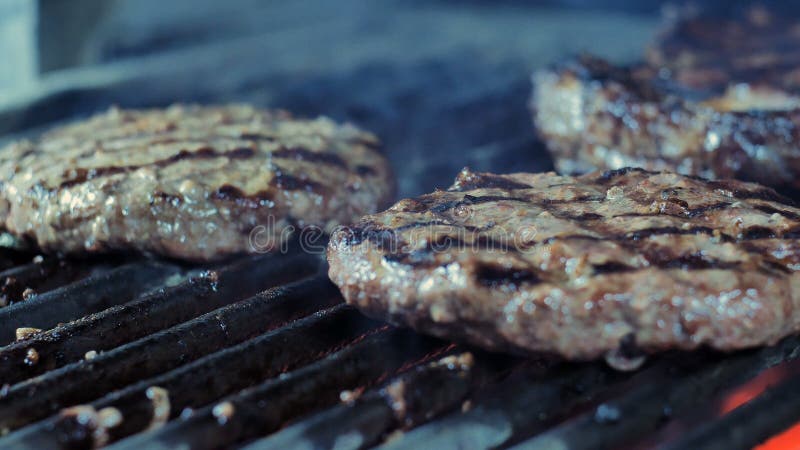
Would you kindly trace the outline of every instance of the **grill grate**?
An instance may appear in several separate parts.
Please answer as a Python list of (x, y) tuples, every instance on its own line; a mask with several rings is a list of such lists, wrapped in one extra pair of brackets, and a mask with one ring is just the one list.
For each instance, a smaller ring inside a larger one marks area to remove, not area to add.
[(133, 263), (91, 276), (60, 288), (47, 292), (25, 301), (0, 309), (0, 343), (9, 343), (14, 341), (17, 329), (23, 327), (45, 329), (53, 327), (59, 323), (68, 321), (127, 302), (146, 291), (158, 285), (176, 272), (177, 268), (156, 263)]
[[(617, 373), (600, 363), (570, 364), (542, 356), (522, 361), (432, 339), (366, 319), (346, 306), (324, 275), (325, 265), (318, 257), (301, 254), (250, 257), (200, 270), (169, 263), (118, 258), (63, 263), (53, 258), (31, 263), (30, 254), (11, 248), (0, 252), (0, 305), (0, 349), (0, 429), (0, 448), (42, 449), (85, 448), (106, 444), (112, 448), (173, 448), (181, 444), (195, 448), (455, 448), (648, 448), (661, 445), (688, 448), (747, 448), (800, 420), (793, 362), (800, 349), (800, 339), (790, 338), (773, 347), (726, 356), (699, 352), (659, 356), (637, 373)], [(166, 38), (151, 42), (153, 54), (52, 75), (41, 94), (0, 106), (0, 133), (20, 133), (5, 140), (37, 134), (31, 127), (81, 117), (117, 104), (127, 107), (165, 105), (174, 102), (222, 103), (236, 101), (288, 109), (300, 116), (326, 115), (357, 124), (381, 137), (398, 178), (400, 198), (446, 186), (463, 166), (497, 172), (552, 170), (552, 163), (532, 131), (528, 107), (530, 71), (573, 51), (590, 50), (624, 63), (641, 57), (641, 45), (658, 22), (655, 18), (537, 9), (517, 3), (512, 9), (428, 1), (423, 9), (415, 2), (278, 2), (263, 10), (231, 0), (225, 22), (232, 28), (249, 27), (254, 34), (212, 42), (183, 27), (161, 27)], [(769, 373), (776, 387), (721, 415), (721, 404)], [(147, 2), (127, 2), (132, 24), (153, 17)], [(107, 27), (127, 40), (136, 38), (136, 27)], [(19, 327), (44, 329), (14, 343)], [(177, 38), (193, 45), (165, 50), (159, 45)], [(159, 14), (167, 18), (170, 2), (160, 2)], [(213, 15), (208, 29), (217, 29), (220, 16)]]
[[(789, 338), (775, 346), (726, 356), (710, 352), (674, 353), (656, 358), (636, 373), (618, 373), (599, 363), (568, 363), (545, 357), (522, 360), (478, 351), (381, 324), (346, 306), (325, 274), (326, 267), (319, 257), (295, 252), (285, 255), (249, 257), (201, 270), (146, 260), (89, 270), (89, 265), (73, 269), (51, 260), (32, 263), (70, 272), (61, 280), (69, 280), (81, 272), (86, 277), (1, 309), (0, 335), (8, 344), (0, 349), (0, 376), (3, 381), (0, 426), (9, 433), (0, 439), (3, 448), (58, 449), (110, 445), (114, 449), (169, 448), (184, 445), (194, 448), (360, 448), (381, 445), (387, 448), (451, 447), (536, 449), (541, 448), (648, 448), (664, 442), (676, 448), (747, 448), (800, 420), (796, 391), (800, 338)], [(768, 376), (778, 385), (726, 414), (720, 414), (719, 401), (755, 378)], [(15, 326), (45, 328), (14, 342)], [(3, 273), (36, 272), (29, 263)]]
[(794, 363), (795, 374), (778, 385), (771, 388), (755, 399), (721, 419), (704, 425), (666, 447), (671, 450), (684, 448), (701, 449), (709, 449), (749, 448), (756, 445), (764, 440), (790, 426), (797, 421), (797, 415), (800, 410), (800, 397), (797, 392), (800, 381), (799, 367)]

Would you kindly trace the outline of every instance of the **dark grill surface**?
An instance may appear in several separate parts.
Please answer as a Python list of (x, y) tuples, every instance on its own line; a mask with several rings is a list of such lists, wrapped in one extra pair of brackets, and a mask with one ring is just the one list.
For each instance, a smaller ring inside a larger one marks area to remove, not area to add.
[[(67, 262), (10, 248), (0, 254), (0, 448), (32, 449), (110, 447), (140, 450), (145, 448), (350, 449), (379, 446), (390, 448), (538, 449), (643, 448), (747, 449), (800, 423), (800, 338), (792, 337), (774, 346), (726, 355), (708, 352), (670, 353), (653, 357), (636, 373), (615, 372), (602, 363), (567, 363), (546, 357), (519, 360), (429, 338), (368, 319), (343, 304), (321, 258), (296, 251), (285, 255), (247, 257), (212, 267), (185, 267), (172, 262), (114, 256)], [(51, 77), (42, 93), (0, 105), (0, 133), (9, 139), (117, 104), (130, 107), (166, 105), (176, 101), (220, 102), (235, 101), (287, 108), (301, 115), (323, 114), (357, 123), (380, 136), (399, 177), (400, 196), (417, 195), (448, 184), (463, 166), (499, 172), (549, 170), (553, 166), (533, 134), (526, 105), (530, 70), (583, 48), (620, 62), (636, 58), (658, 18), (531, 8), (510, 0), (497, 9), (475, 2), (359, 1), (355, 0), (272, 2), (197, 0), (171, 11), (180, 2), (134, 1), (102, 31), (110, 35), (95, 48), (104, 64)], [(169, 16), (211, 6), (232, 5), (228, 15), (218, 15), (225, 28), (224, 42), (194, 35), (211, 23), (170, 29)], [(159, 13), (153, 29), (135, 33), (134, 24), (149, 24), (155, 9)], [(170, 44), (156, 52), (147, 47), (160, 42)]]
[[(339, 293), (326, 277), (321, 258), (296, 251), (284, 255), (247, 257), (215, 267), (189, 269), (167, 263), (147, 261), (121, 262), (3, 308), (0, 375), (3, 381), (0, 405), (1, 448), (89, 448), (103, 444), (125, 449), (156, 448), (343, 448), (502, 448), (537, 449), (648, 448), (664, 444), (668, 448), (748, 448), (799, 421), (800, 340), (794, 336), (776, 346), (726, 355), (704, 352), (667, 354), (651, 360), (637, 373), (614, 372), (602, 363), (567, 363), (545, 357), (523, 360), (480, 352), (370, 320), (342, 303)], [(16, 339), (14, 327), (43, 328)], [(60, 265), (47, 257), (33, 266)]]

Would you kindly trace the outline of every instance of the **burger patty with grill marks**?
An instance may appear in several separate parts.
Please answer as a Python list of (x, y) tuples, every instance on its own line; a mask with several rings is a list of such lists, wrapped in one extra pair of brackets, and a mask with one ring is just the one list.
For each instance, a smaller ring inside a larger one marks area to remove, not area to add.
[(371, 315), (442, 337), (465, 341), (490, 349), (525, 353), (550, 351), (578, 361), (611, 354), (626, 357), (668, 349), (691, 349), (706, 345), (723, 351), (768, 344), (800, 329), (800, 227), (800, 208), (774, 191), (756, 184), (728, 180), (712, 181), (670, 173), (629, 168), (574, 177), (549, 173), (500, 175), (462, 171), (450, 189), (400, 201), (385, 212), (367, 216), (351, 227), (335, 231), (327, 248), (331, 279), (339, 286), (347, 301)]
[(647, 62), (624, 67), (614, 66), (598, 58), (585, 56), (558, 64), (533, 74), (534, 92), (531, 103), (536, 129), (550, 150), (560, 173), (572, 174), (634, 166), (654, 170), (666, 170), (709, 178), (736, 178), (780, 188), (800, 189), (800, 155), (796, 143), (800, 138), (800, 72), (797, 68), (800, 22), (757, 8), (723, 18), (706, 15), (685, 16), (671, 23), (647, 51)]
[(348, 223), (387, 204), (393, 194), (394, 182), (386, 160), (379, 151), (379, 142), (373, 135), (322, 117), (314, 120), (293, 119), (287, 112), (261, 110), (242, 105), (208, 107), (179, 105), (161, 110), (111, 110), (82, 122), (49, 131), (37, 140), (17, 142), (0, 151), (0, 216), (7, 231), (34, 240), (43, 250), (69, 254), (118, 250), (134, 250), (194, 261), (215, 260), (232, 254), (273, 250), (289, 236), (288, 229), (315, 226), (329, 231), (339, 224)]

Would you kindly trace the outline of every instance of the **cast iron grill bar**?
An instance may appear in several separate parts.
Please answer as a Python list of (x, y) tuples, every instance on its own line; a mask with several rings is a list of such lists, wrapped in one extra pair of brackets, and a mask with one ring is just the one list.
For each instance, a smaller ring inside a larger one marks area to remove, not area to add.
[(717, 394), (744, 382), (753, 377), (778, 358), (782, 360), (792, 354), (786, 350), (797, 347), (797, 338), (790, 338), (778, 346), (732, 355), (710, 355), (707, 359), (698, 354), (688, 356), (665, 359), (671, 370), (663, 378), (647, 380), (634, 380), (632, 389), (592, 410), (566, 422), (514, 447), (515, 450), (549, 449), (555, 447), (572, 450), (596, 448), (601, 445), (616, 448), (631, 444), (642, 437), (655, 432), (669, 417), (684, 414), (700, 406)]
[(665, 450), (687, 449), (700, 450), (726, 450), (738, 448), (751, 448), (800, 421), (800, 372), (796, 366), (793, 375), (779, 384), (766, 390), (757, 397), (732, 411), (718, 420), (698, 427), (685, 435), (677, 441), (665, 447)]
[[(775, 386), (793, 376), (797, 376), (800, 371), (800, 361), (795, 360), (788, 363), (775, 365), (759, 373), (754, 377), (721, 394), (711, 398), (685, 414), (677, 416), (668, 422), (655, 433), (649, 435), (637, 442), (633, 448), (640, 449), (657, 447), (664, 448), (686, 437), (694, 435), (705, 428), (714, 428), (716, 423), (725, 423), (728, 414), (765, 392), (771, 387)], [(797, 359), (797, 355), (800, 351), (800, 347), (795, 347), (792, 358)], [(774, 398), (774, 402), (781, 402), (782, 398)], [(800, 409), (795, 413), (800, 414)]]
[[(457, 408), (472, 391), (487, 382), (494, 380), (515, 364), (510, 359), (500, 360), (481, 354), (477, 359), (470, 353), (459, 353), (456, 348), (452, 354), (425, 365), (418, 366), (396, 377), (379, 389), (374, 389), (359, 397), (353, 403), (344, 403), (300, 421), (268, 437), (257, 440), (242, 450), (255, 450), (301, 448), (336, 448), (340, 450), (357, 449), (377, 444), (389, 432), (398, 428), (411, 428), (428, 421), (444, 412)], [(347, 435), (349, 439), (340, 439)]]
[[(438, 420), (409, 431), (381, 446), (386, 449), (447, 448), (491, 449), (499, 447), (522, 435), (539, 432), (576, 408), (591, 401), (615, 385), (629, 378), (630, 374), (615, 371), (600, 363), (578, 365), (570, 364), (553, 365), (548, 362), (539, 365), (534, 362), (518, 371), (494, 388), (486, 391), (477, 396), (470, 409), (447, 415)], [(663, 368), (655, 366), (642, 371), (650, 376), (661, 372)]]
[(447, 344), (437, 339), (422, 336), (406, 329), (392, 329), (365, 337), (363, 341), (346, 348), (319, 361), (290, 372), (229, 397), (218, 403), (195, 411), (190, 417), (176, 420), (153, 432), (136, 435), (112, 445), (110, 449), (172, 449), (180, 446), (197, 449), (223, 448), (273, 432), (285, 423), (297, 417), (339, 402), (342, 390), (361, 389), (377, 384), (404, 366), (426, 361), (448, 348)]
[(53, 259), (45, 259), (14, 267), (0, 272), (0, 307), (19, 302), (25, 299), (26, 290), (30, 289), (36, 295), (59, 287), (88, 275), (90, 271), (98, 272), (99, 268), (83, 263), (67, 263), (63, 260)]
[[(157, 421), (154, 401), (147, 396), (148, 389), (154, 386), (164, 389), (168, 394), (170, 412), (164, 419), (177, 417), (184, 409), (201, 407), (219, 398), (318, 359), (340, 347), (380, 328), (383, 324), (366, 318), (345, 305), (339, 304), (248, 341), (204, 357), (165, 374), (138, 382), (119, 391), (111, 393), (89, 405), (95, 413), (107, 407), (113, 407), (120, 411), (124, 420), (116, 427), (103, 431), (111, 442), (146, 429)], [(19, 430), (0, 441), (0, 445), (29, 449), (94, 448), (96, 430), (91, 428), (92, 421), (81, 423), (69, 407), (58, 415)]]
[[(493, 424), (498, 430), (511, 429), (487, 446), (478, 434), (491, 435), (484, 430), (464, 432), (446, 421), (469, 413), (455, 413), (411, 431), (384, 446), (414, 447), (419, 444), (450, 445), (467, 442), (477, 448), (514, 445), (529, 436), (536, 435), (513, 448), (542, 448), (556, 444), (568, 449), (591, 448), (601, 444), (617, 446), (646, 441), (665, 424), (665, 405), (673, 416), (686, 412), (699, 403), (753, 376), (768, 366), (795, 359), (800, 345), (797, 338), (788, 338), (778, 346), (731, 355), (709, 362), (694, 354), (681, 360), (661, 356), (659, 366), (682, 366), (671, 372), (655, 371), (653, 367), (624, 383), (633, 386), (633, 390), (621, 395), (616, 380), (587, 389), (579, 381), (577, 386), (560, 386), (562, 403), (551, 403), (551, 409), (536, 408), (541, 413), (535, 418), (508, 401), (506, 412), (498, 405), (500, 419)], [(252, 353), (248, 363), (257, 365), (272, 360), (258, 352), (271, 352), (269, 344), (255, 351), (246, 345), (261, 338), (257, 338), (194, 360), (186, 365), (184, 360), (178, 361), (178, 368), (149, 379), (137, 378), (121, 390), (107, 394), (108, 389), (100, 389), (88, 399), (97, 399), (88, 406), (95, 412), (110, 406), (122, 412), (125, 419), (121, 425), (104, 431), (106, 438), (112, 442), (143, 430), (151, 423), (154, 414), (153, 401), (145, 394), (150, 386), (164, 387), (175, 396), (171, 418), (185, 408), (203, 407), (214, 400), (270, 378), (320, 357), (325, 351), (306, 355), (307, 347), (286, 356), (299, 359), (295, 364), (284, 364), (272, 371), (246, 370), (240, 374), (238, 363)], [(291, 258), (284, 255), (277, 266), (270, 266), (262, 256), (243, 260), (170, 288), (164, 288), (133, 301), (55, 328), (59, 330), (95, 317), (126, 322), (130, 326), (141, 314), (132, 309), (128, 315), (113, 316), (116, 312), (149, 299), (156, 306), (162, 303), (168, 305), (172, 294), (176, 295), (173, 311), (191, 318), (201, 313), (183, 311), (183, 305), (190, 308), (211, 291), (224, 304), (229, 304), (246, 295), (238, 288), (260, 291), (258, 284), (272, 271), (294, 273), (287, 265)], [(268, 448), (278, 443), (303, 443), (312, 439), (333, 440), (350, 426), (365, 439), (360, 442), (375, 444), (390, 431), (403, 425), (380, 390), (374, 390), (361, 397), (354, 406), (340, 405), (330, 409), (332, 416), (314, 415), (294, 424), (282, 432), (253, 443)], [(75, 417), (69, 408), (65, 416), (56, 416), (13, 433), (2, 441), (0, 445), (24, 445), (28, 448), (87, 448), (96, 443), (97, 436), (85, 427), (73, 426)], [(716, 448), (730, 448), (741, 436), (716, 433), (727, 423), (739, 430), (754, 428), (757, 432), (754, 444), (781, 430), (776, 423), (765, 424), (725, 416), (707, 425), (692, 429), (685, 442)], [(451, 400), (429, 407), (427, 414), (434, 415), (440, 411), (453, 409), (474, 387), (465, 388), (453, 382), (453, 391), (439, 389)], [(30, 343), (46, 344), (52, 340), (42, 339), (48, 332), (43, 332), (0, 349), (0, 358), (10, 348), (38, 348)], [(318, 269), (320, 259), (306, 255), (296, 260), (297, 267), (309, 273)], [(798, 420), (797, 410), (790, 406), (781, 412), (783, 419), (778, 422), (784, 428)], [(191, 384), (195, 373), (205, 374), (205, 380), (219, 380), (220, 384), (207, 392), (201, 384)], [(62, 349), (69, 349), (79, 335), (57, 333), (51, 338), (62, 339)], [(561, 423), (542, 434), (534, 435), (572, 414), (575, 409), (586, 410), (587, 405), (593, 409)], [(479, 409), (495, 402), (488, 395), (480, 395), (475, 403)], [(331, 306), (340, 301), (335, 289), (323, 275), (318, 280), (333, 290)], [(237, 443), (266, 434), (261, 432), (239, 436), (237, 431), (233, 441)], [(299, 412), (291, 411), (288, 421), (320, 406), (315, 404)], [(426, 439), (423, 432), (431, 427), (439, 427), (435, 439)], [(560, 370), (571, 365), (561, 364), (538, 371), (548, 377), (553, 369)], [(614, 416), (603, 415), (593, 406), (608, 399), (602, 406)], [(154, 313), (152, 320), (183, 321), (182, 317), (157, 317)], [(771, 395), (770, 401), (780, 405), (785, 399), (785, 395)], [(512, 383), (517, 394), (527, 389), (524, 384)], [(88, 336), (95, 336), (92, 323), (88, 323), (85, 330)], [(759, 405), (757, 411), (769, 411), (769, 402)], [(223, 294), (226, 280), (230, 285), (230, 297)], [(375, 384), (373, 380), (357, 385), (356, 389)], [(239, 378), (230, 382), (224, 379), (231, 373)], [(492, 396), (505, 391), (502, 387), (491, 391)], [(318, 312), (319, 306), (311, 306), (308, 313)], [(107, 327), (103, 332), (113, 334), (115, 327)], [(756, 400), (743, 406), (756, 408)], [(128, 336), (120, 342), (129, 342), (136, 337)], [(57, 370), (36, 379), (47, 379)], [(416, 380), (422, 390), (430, 387)], [(411, 420), (413, 426), (426, 420)], [(219, 364), (228, 354), (227, 365)], [(19, 385), (3, 392), (11, 394)], [(209, 410), (214, 418), (212, 406), (200, 410)], [(670, 379), (659, 378), (666, 373), (670, 375)], [(299, 429), (305, 434), (289, 433)], [(419, 407), (419, 414), (425, 413), (425, 408)], [(308, 290), (317, 294), (317, 287)], [(477, 420), (474, 424), (488, 426)], [(40, 364), (48, 360), (41, 357)], [(157, 328), (162, 330), (171, 324)]]
[(205, 355), (249, 339), (290, 321), (341, 301), (338, 290), (324, 275), (313, 279), (272, 289), (256, 296), (216, 310), (184, 323), (101, 354), (91, 360), (73, 363), (13, 386), (7, 392), (4, 398), (5, 406), (0, 406), (0, 427), (12, 430), (48, 416), (63, 407), (95, 399), (110, 391), (150, 376), (165, 372)]
[[(5, 306), (24, 300), (23, 294), (25, 289), (29, 287), (37, 287), (41, 291), (45, 291), (38, 285), (54, 274), (55, 261), (49, 260), (48, 261), (34, 262), (14, 267), (0, 272), (0, 306)], [(66, 265), (65, 270), (72, 266)]]
[(48, 330), (60, 322), (66, 322), (112, 306), (124, 303), (162, 283), (168, 277), (178, 271), (177, 267), (154, 262), (140, 262), (125, 265), (109, 272), (89, 277), (55, 290), (38, 295), (26, 301), (17, 303), (0, 309), (0, 343), (9, 343), (15, 340), (17, 327), (31, 327)]
[[(387, 443), (384, 447), (413, 447), (423, 444), (450, 446), (465, 442), (476, 448), (514, 445), (529, 436), (535, 436), (514, 448), (536, 448), (548, 444), (563, 445), (565, 449), (590, 448), (600, 444), (616, 446), (637, 442), (664, 424), (664, 406), (668, 407), (673, 415), (680, 414), (717, 393), (756, 374), (768, 366), (791, 360), (798, 356), (798, 338), (788, 338), (778, 346), (731, 355), (724, 358), (715, 355), (712, 362), (704, 361), (698, 353), (679, 360), (671, 356), (659, 357), (659, 364), (635, 375), (633, 380), (625, 380), (628, 375), (612, 373), (612, 378), (598, 381), (592, 365), (553, 364), (546, 362), (540, 367), (524, 368), (515, 374), (516, 379), (539, 375), (538, 388), (546, 388), (548, 380), (563, 377), (568, 379), (562, 383), (556, 382), (549, 384), (559, 401), (549, 401), (547, 395), (540, 393), (538, 398), (529, 391), (538, 387), (512, 380), (510, 392), (502, 385), (478, 396), (471, 411), (454, 413), (410, 431)], [(237, 391), (289, 370), (300, 371), (299, 366), (320, 357), (324, 352), (306, 355), (306, 347), (286, 357), (298, 358), (298, 362), (258, 374), (256, 369), (239, 374), (239, 362), (253, 352), (249, 364), (267, 363), (270, 359), (257, 352), (273, 352), (268, 344), (259, 350), (252, 350), (247, 344), (260, 339), (263, 335), (212, 354), (178, 362), (175, 369), (147, 379), (137, 378), (121, 390), (106, 394), (111, 389), (99, 388), (88, 400), (97, 399), (89, 405), (95, 412), (109, 406), (119, 409), (125, 418), (120, 426), (103, 431), (111, 442), (141, 431), (149, 425), (155, 413), (152, 400), (144, 394), (150, 386), (167, 387), (171, 397), (175, 395), (171, 418), (175, 417), (184, 408), (201, 408), (197, 414), (207, 411), (216, 421), (212, 406), (204, 406), (221, 397), (237, 398), (244, 394), (230, 395)], [(340, 411), (327, 421), (316, 422), (326, 414), (314, 415), (294, 424), (282, 432), (252, 443), (268, 447), (287, 439), (302, 439), (308, 435), (292, 435), (287, 431), (302, 428), (323, 439), (334, 439), (351, 425), (373, 445), (390, 431), (402, 425), (380, 390), (373, 390), (360, 398), (354, 406), (340, 405), (329, 411)], [(147, 299), (157, 299), (168, 304), (169, 293), (187, 289), (173, 307), (177, 311), (181, 311), (181, 302), (198, 303), (197, 291), (221, 290), (225, 279), (232, 284), (231, 296), (244, 296), (237, 288), (245, 286), (243, 277), (257, 270), (270, 272), (262, 257), (255, 257), (205, 274), (199, 278), (171, 288), (163, 288), (126, 305), (113, 307), (92, 317), (119, 310)], [(73, 416), (57, 416), (17, 431), (1, 441), (0, 445), (27, 445), (20, 448), (89, 448), (97, 437), (84, 427), (71, 426)], [(289, 413), (267, 431), (241, 431), (237, 427), (230, 443), (238, 443), (265, 435), (289, 420), (330, 404), (317, 405), (311, 399), (308, 407)], [(427, 413), (453, 409), (466, 395), (455, 382), (447, 404), (433, 405)], [(715, 429), (717, 421), (691, 435), (715, 449), (717, 434), (706, 430)], [(337, 290), (321, 275), (315, 279), (296, 283), (292, 287), (316, 281), (332, 290), (331, 306), (341, 301)], [(191, 381), (196, 372), (204, 374), (206, 380), (216, 380), (221, 383), (207, 393), (205, 387)], [(313, 257), (308, 260), (301, 258), (296, 263), (311, 272), (318, 268), (320, 260)], [(606, 401), (602, 407), (615, 413), (617, 419), (607, 420), (593, 407), (600, 401)], [(535, 434), (574, 414), (574, 409), (586, 410), (588, 404), (591, 411), (576, 416), (539, 435)], [(781, 430), (752, 423), (761, 432), (759, 440)], [(130, 437), (119, 444), (161, 435), (157, 432)], [(471, 412), (481, 409), (479, 416), (487, 416), (490, 420), (464, 420)], [(38, 333), (34, 337), (0, 349), (0, 357), (6, 349), (35, 340), (46, 333)], [(791, 409), (786, 411), (784, 427), (798, 421)], [(620, 394), (619, 384), (631, 385), (634, 389), (626, 394)], [(135, 312), (117, 318), (130, 322), (139, 317)], [(353, 386), (357, 389), (376, 384), (375, 379)], [(63, 336), (65, 349), (75, 336)], [(417, 381), (421, 389), (429, 388), (422, 377)], [(315, 305), (308, 308), (308, 314), (326, 306)], [(224, 379), (232, 373), (239, 378), (229, 383)], [(319, 286), (307, 289), (313, 295), (318, 295)], [(782, 402), (783, 396), (773, 395), (772, 402)], [(58, 369), (36, 379), (49, 379)], [(340, 306), (333, 309), (349, 310), (352, 315), (359, 316), (347, 307)], [(664, 367), (671, 368), (677, 363), (679, 370), (663, 371)], [(100, 355), (97, 360), (120, 349), (127, 345)], [(720, 440), (728, 443), (735, 438), (722, 436)], [(18, 410), (35, 410), (38, 406), (32, 405)], [(169, 423), (166, 429), (176, 423), (182, 423), (192, 418)], [(660, 384), (665, 373), (672, 378)], [(290, 376), (294, 372), (280, 376), (277, 382)], [(228, 354), (227, 366), (217, 364), (225, 359)], [(10, 394), (21, 385), (17, 385), (6, 392)], [(426, 420), (412, 420), (414, 426)], [(226, 297), (223, 304), (236, 301)], [(87, 335), (91, 335), (92, 326), (87, 326)], [(251, 281), (256, 284), (260, 277), (254, 276)], [(246, 427), (249, 423), (247, 418), (240, 427)], [(230, 323), (242, 323), (241, 317)], [(290, 259), (280, 259), (282, 266)], [(271, 291), (280, 291), (288, 287), (281, 287)], [(0, 421), (4, 413), (0, 405)], [(46, 393), (50, 386), (40, 389)], [(285, 267), (274, 267), (279, 272)], [(420, 415), (426, 408), (419, 407)], [(292, 337), (286, 345), (298, 338)]]
[[(266, 289), (298, 278), (311, 275), (318, 270), (321, 261), (313, 255), (300, 255), (278, 259), (274, 257), (258, 257), (250, 258), (188, 280), (174, 287), (164, 288), (124, 305), (118, 305), (13, 343), (0, 349), (0, 384), (12, 384), (73, 362), (82, 360), (87, 352), (107, 350), (185, 321), (215, 309), (253, 295)], [(36, 349), (40, 359), (33, 365), (25, 363), (27, 351), (31, 348)]]

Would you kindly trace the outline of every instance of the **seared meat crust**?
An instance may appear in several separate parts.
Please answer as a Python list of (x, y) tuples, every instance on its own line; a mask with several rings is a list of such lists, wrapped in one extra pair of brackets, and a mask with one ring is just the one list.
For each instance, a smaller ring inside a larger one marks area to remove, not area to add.
[(722, 15), (688, 9), (676, 12), (646, 51), (646, 60), (652, 66), (667, 69), (677, 83), (695, 90), (722, 93), (732, 83), (747, 83), (757, 86), (768, 87), (795, 95), (800, 89), (800, 22), (794, 14), (783, 14), (758, 5), (741, 10), (733, 9), (728, 15)]
[(400, 201), (385, 212), (369, 216), (333, 234), (328, 249), (330, 275), (348, 301), (370, 315), (442, 337), (465, 341), (490, 349), (525, 353), (550, 351), (571, 359), (592, 359), (609, 353), (654, 352), (666, 349), (692, 349), (704, 345), (725, 351), (771, 343), (800, 328), (800, 208), (767, 187), (736, 181), (712, 181), (665, 172), (625, 169), (573, 177), (550, 173), (497, 175), (463, 170), (450, 189)]
[(633, 166), (654, 170), (665, 170), (717, 179), (732, 178), (754, 181), (774, 187), (800, 189), (800, 95), (800, 52), (800, 22), (774, 16), (761, 7), (728, 17), (684, 14), (671, 21), (646, 52), (647, 63), (626, 67), (614, 67), (601, 59), (585, 56), (533, 74), (534, 93), (531, 103), (536, 128), (553, 155), (558, 172), (571, 174)]
[(328, 119), (299, 120), (282, 111), (267, 111), (240, 105), (215, 107), (175, 106), (162, 110), (111, 110), (82, 122), (49, 131), (36, 141), (15, 142), (0, 153), (0, 216), (7, 231), (33, 239), (43, 250), (70, 254), (116, 250), (135, 250), (189, 260), (213, 260), (232, 254), (269, 250), (288, 237), (285, 226), (318, 226), (328, 231), (385, 205), (393, 194), (393, 179), (376, 138), (349, 125), (338, 125)]
[(616, 169), (631, 166), (655, 170), (665, 170), (717, 179), (732, 178), (754, 181), (774, 187), (800, 188), (800, 152), (796, 144), (800, 139), (800, 98), (772, 88), (752, 85), (733, 85), (723, 94), (716, 96), (702, 94), (677, 84), (662, 72), (650, 66), (616, 68), (602, 60), (586, 56), (534, 74), (534, 93), (531, 104), (536, 129), (550, 150), (559, 173), (574, 174), (599, 169)]

